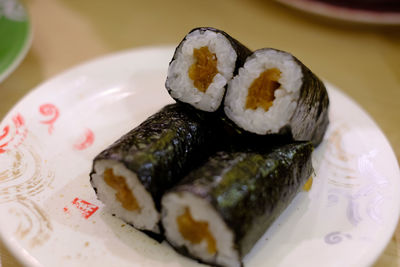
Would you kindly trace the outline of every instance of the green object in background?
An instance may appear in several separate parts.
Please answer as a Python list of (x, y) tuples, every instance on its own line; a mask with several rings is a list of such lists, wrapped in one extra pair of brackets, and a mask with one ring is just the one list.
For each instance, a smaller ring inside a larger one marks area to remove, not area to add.
[(28, 17), (26, 11), (19, 1), (15, 0), (0, 0), (0, 82), (6, 78), (20, 63), (28, 51), (31, 41), (31, 32)]

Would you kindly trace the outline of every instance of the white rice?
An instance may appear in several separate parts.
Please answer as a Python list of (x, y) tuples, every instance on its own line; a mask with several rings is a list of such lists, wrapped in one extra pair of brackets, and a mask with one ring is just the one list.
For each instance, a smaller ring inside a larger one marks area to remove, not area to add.
[[(196, 30), (187, 35), (185, 40), (177, 50), (174, 61), (172, 61), (168, 69), (167, 86), (171, 91), (170, 93), (172, 97), (186, 103), (188, 103), (198, 109), (211, 112), (217, 110), (220, 105), (225, 92), (225, 86), (232, 77), (235, 66), (237, 55), (230, 43), (223, 34), (212, 31), (201, 32), (200, 30)], [(193, 49), (198, 49), (205, 46), (208, 47), (209, 51), (217, 56), (217, 64), (218, 74), (215, 75), (212, 82), (204, 93), (198, 90), (194, 85), (193, 80), (189, 78), (188, 71), (191, 65), (195, 63), (193, 56)]]
[[(94, 187), (97, 188), (97, 196), (105, 205), (105, 209), (124, 221), (131, 224), (135, 227), (142, 230), (148, 230), (159, 233), (158, 223), (160, 218), (160, 213), (156, 210), (154, 202), (151, 195), (144, 187), (138, 179), (136, 174), (126, 168), (122, 163), (111, 160), (100, 160), (95, 162), (94, 168), (95, 172), (92, 176), (92, 182)], [(114, 175), (125, 177), (125, 181), (139, 205), (141, 211), (130, 211), (123, 208), (122, 204), (117, 200), (115, 195), (117, 191), (108, 185), (104, 180), (104, 170), (112, 168)]]
[[(302, 82), (302, 73), (301, 68), (290, 54), (272, 49), (264, 49), (257, 51), (247, 59), (243, 67), (239, 69), (239, 72), (229, 84), (225, 99), (224, 109), (227, 116), (240, 127), (250, 132), (259, 134), (274, 133), (278, 133), (280, 129), (288, 123), (292, 116), (296, 108)], [(280, 70), (281, 74), (278, 82), (282, 85), (274, 93), (275, 98), (271, 107), (266, 112), (261, 106), (254, 110), (245, 108), (249, 88), (255, 79), (259, 77), (261, 73), (272, 68), (276, 68)]]
[[(239, 256), (234, 247), (234, 238), (233, 234), (209, 202), (190, 193), (186, 192), (175, 193), (167, 193), (162, 199), (162, 221), (165, 231), (165, 235), (169, 242), (177, 247), (186, 246), (190, 254), (207, 262), (225, 266), (240, 266)], [(208, 252), (207, 242), (204, 240), (198, 244), (194, 244), (184, 238), (179, 231), (177, 223), (177, 218), (184, 213), (186, 208), (189, 208), (191, 215), (195, 221), (204, 221), (208, 222), (208, 228), (215, 240), (216, 241), (217, 253), (212, 255)]]

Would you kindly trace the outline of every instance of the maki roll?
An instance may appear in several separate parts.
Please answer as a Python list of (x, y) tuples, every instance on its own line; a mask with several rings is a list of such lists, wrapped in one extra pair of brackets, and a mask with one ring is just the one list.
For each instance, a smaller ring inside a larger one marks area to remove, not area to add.
[(183, 39), (176, 49), (168, 69), (168, 73), (165, 85), (170, 95), (177, 101), (187, 103), (200, 110), (211, 112), (216, 111), (220, 106), (224, 97), (227, 84), (236, 73), (238, 68), (243, 64), (247, 56), (251, 54), (251, 51), (223, 31), (212, 28), (195, 28)]
[(264, 152), (238, 151), (234, 152), (219, 152), (212, 156), (205, 164), (193, 171), (178, 185), (165, 194), (162, 199), (162, 222), (168, 242), (182, 253), (204, 262), (219, 266), (240, 266), (242, 259), (250, 250), (274, 220), (288, 205), (310, 176), (312, 171), (311, 156), (313, 148), (311, 142), (296, 142), (271, 149)]
[(161, 197), (165, 190), (169, 189), (184, 177), (188, 171), (204, 161), (214, 148), (215, 134), (212, 130), (212, 124), (209, 120), (205, 124), (205, 114), (200, 114), (178, 104), (168, 105), (122, 137), (94, 158), (90, 181), (98, 197), (105, 205), (105, 209), (138, 229), (159, 233), (160, 205)]
[(315, 147), (321, 142), (328, 124), (328, 114), (329, 98), (323, 82), (295, 57), (286, 52), (270, 48), (265, 48), (256, 51), (249, 57), (229, 85), (224, 102), (224, 110), (227, 117), (243, 130), (260, 135), (273, 134), (289, 134), (295, 141), (312, 141)]

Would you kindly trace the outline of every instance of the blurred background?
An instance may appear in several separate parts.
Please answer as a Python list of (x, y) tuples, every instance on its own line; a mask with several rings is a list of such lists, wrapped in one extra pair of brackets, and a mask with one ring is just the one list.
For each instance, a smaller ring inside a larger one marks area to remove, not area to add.
[[(177, 45), (190, 29), (200, 26), (211, 26), (225, 31), (252, 49), (271, 47), (291, 52), (321, 78), (335, 85), (365, 109), (377, 123), (389, 140), (399, 160), (400, 156), (400, 40), (399, 13), (390, 20), (383, 21), (378, 18), (351, 14), (344, 17), (340, 15), (340, 9), (328, 10), (319, 9), (315, 10), (297, 3), (297, 9), (276, 1), (258, 0), (212, 0), (160, 1), (150, 0), (145, 1), (127, 0), (105, 1), (99, 0), (26, 0), (22, 2), (26, 7), (33, 32), (33, 40), (29, 50), (19, 66), (0, 83), (0, 119), (25, 95), (44, 81), (80, 63), (114, 52), (148, 46)], [(400, 266), (400, 227), (375, 266)], [(2, 267), (18, 266), (15, 260), (1, 244), (0, 247)], [(353, 17), (359, 22), (347, 21)], [(0, 44), (5, 40), (0, 35)]]

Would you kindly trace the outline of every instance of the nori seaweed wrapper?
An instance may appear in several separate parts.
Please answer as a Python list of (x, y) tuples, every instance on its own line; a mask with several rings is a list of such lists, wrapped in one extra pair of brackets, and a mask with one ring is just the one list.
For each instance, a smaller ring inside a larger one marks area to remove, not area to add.
[(220, 122), (219, 126), (225, 137), (221, 140), (221, 144), (223, 144), (224, 150), (232, 151), (233, 150), (243, 150), (264, 151), (276, 146), (280, 145), (284, 145), (293, 142), (293, 139), (290, 132), (288, 127), (283, 127), (278, 134), (272, 134), (260, 135), (255, 133), (249, 132), (239, 127), (224, 114), (218, 113)]
[(329, 109), (329, 97), (325, 86), (323, 82), (309, 69), (299, 60), (295, 56), (294, 58), (301, 67), (303, 75), (303, 82), (300, 91), (300, 95), (297, 107), (290, 121), (289, 128), (292, 136), (294, 140), (307, 141), (311, 141), (315, 147), (321, 143), (324, 135), (329, 123), (329, 119), (328, 115)]
[[(211, 153), (215, 152), (216, 147), (217, 135), (212, 128), (214, 125), (213, 119), (208, 117), (207, 114), (200, 113), (193, 109), (189, 109), (179, 104), (172, 104), (164, 107), (158, 112), (151, 116), (138, 126), (123, 136), (110, 146), (94, 158), (93, 165), (99, 160), (112, 160), (120, 162), (128, 169), (135, 173), (140, 181), (153, 198), (157, 209), (160, 210), (160, 200), (164, 192), (173, 186), (183, 178), (189, 171), (203, 163)], [(91, 177), (94, 172), (92, 168)]]
[[(188, 35), (193, 32), (197, 30), (201, 32), (210, 31), (221, 34), (226, 37), (230, 44), (237, 54), (237, 57), (233, 74), (234, 77), (238, 73), (238, 69), (243, 65), (247, 57), (252, 54), (252, 51), (244, 45), (224, 31), (215, 28), (209, 27), (198, 27), (191, 30), (183, 39), (176, 48), (173, 56), (169, 64), (170, 65), (176, 58), (177, 53), (181, 48), (186, 40)], [(223, 105), (224, 99), (222, 99), (220, 107), (215, 111), (223, 115)], [(171, 89), (168, 82), (169, 76), (164, 84), (169, 94), (171, 95)], [(190, 104), (183, 102), (178, 99), (174, 98), (174, 100), (178, 102), (186, 105), (190, 105)], [(228, 85), (225, 85), (225, 91), (226, 89)]]
[[(204, 165), (193, 171), (177, 186), (173, 188), (170, 192), (189, 192), (208, 201), (221, 217), (234, 235), (235, 248), (238, 252), (241, 259), (245, 256), (273, 222), (290, 203), (308, 179), (313, 171), (311, 159), (313, 148), (311, 142), (297, 142), (275, 147), (264, 152), (242, 151), (221, 151), (212, 156)], [(178, 251), (184, 254), (188, 254), (188, 250), (184, 247), (176, 247)]]

